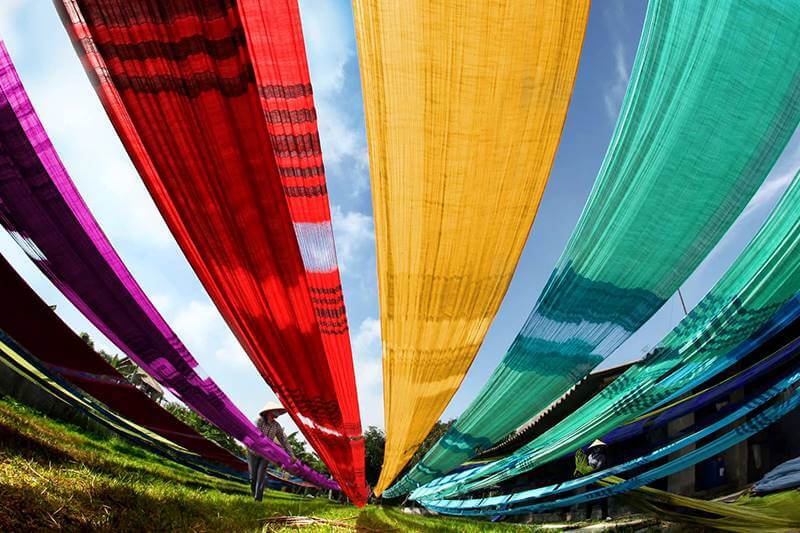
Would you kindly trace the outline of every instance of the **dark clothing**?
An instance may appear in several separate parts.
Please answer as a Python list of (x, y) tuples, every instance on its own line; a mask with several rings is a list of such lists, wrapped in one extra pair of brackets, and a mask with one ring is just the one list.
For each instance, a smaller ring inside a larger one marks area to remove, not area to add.
[(294, 459), (294, 454), (292, 449), (288, 442), (283, 429), (281, 425), (274, 419), (270, 422), (263, 417), (259, 417), (256, 423), (256, 425), (263, 435), (280, 446)]
[(268, 461), (262, 457), (254, 453), (248, 451), (248, 466), (250, 477), (250, 482), (251, 494), (256, 501), (261, 501), (266, 483), (266, 472), (268, 464)]
[(586, 515), (586, 519), (591, 521), (594, 506), (599, 504), (601, 512), (601, 519), (605, 519), (605, 518), (610, 516), (608, 506), (608, 498), (601, 498), (601, 499), (589, 501), (585, 503)]
[[(594, 471), (606, 469), (608, 463), (607, 459), (605, 446), (596, 446), (589, 449), (589, 453), (587, 459), (588, 464), (592, 469)], [(599, 504), (601, 511), (601, 520), (609, 516), (608, 503), (608, 498), (600, 498), (602, 499), (587, 501), (586, 504), (586, 519), (588, 520), (592, 518), (592, 513), (594, 506)]]
[(589, 453), (587, 459), (588, 464), (593, 470), (601, 470), (606, 468), (607, 460), (606, 453), (604, 447), (600, 446), (595, 446), (589, 450)]
[[(257, 501), (261, 501), (266, 484), (266, 478), (268, 463), (266, 459), (248, 449), (248, 466), (250, 477), (250, 482), (251, 494)], [(255, 423), (263, 435), (280, 446), (295, 460), (295, 456), (291, 447), (288, 442), (282, 427), (276, 420), (268, 421), (261, 415)]]

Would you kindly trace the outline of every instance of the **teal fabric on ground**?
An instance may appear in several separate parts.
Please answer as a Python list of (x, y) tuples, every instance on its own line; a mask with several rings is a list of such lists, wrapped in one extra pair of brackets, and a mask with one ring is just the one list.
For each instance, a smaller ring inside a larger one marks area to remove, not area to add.
[(555, 426), (510, 456), (468, 471), (443, 477), (415, 490), (411, 498), (425, 498), (451, 496), (494, 484), (532, 469), (588, 443), (611, 430), (640, 416), (679, 394), (693, 388), (736, 362), (800, 315), (800, 174), (798, 174), (764, 225), (725, 274), (700, 303), (659, 344), (649, 356), (629, 369), (594, 397)]
[(694, 465), (721, 452), (761, 431), (800, 405), (800, 392), (794, 391), (787, 400), (776, 404), (712, 441), (678, 458), (617, 484), (575, 495), (537, 504), (519, 506), (514, 508), (468, 509), (452, 509), (422, 502), (429, 509), (445, 514), (456, 514), (461, 516), (502, 515), (511, 515), (545, 511), (561, 507), (569, 506), (630, 491)]
[(437, 508), (458, 509), (478, 508), (483, 509), (512, 505), (531, 500), (549, 497), (574, 490), (596, 482), (606, 477), (621, 474), (631, 469), (638, 468), (669, 455), (701, 440), (745, 417), (781, 393), (792, 387), (800, 378), (800, 371), (796, 370), (788, 376), (779, 380), (765, 391), (746, 402), (739, 408), (700, 429), (658, 448), (647, 454), (618, 465), (561, 483), (494, 497), (456, 500), (424, 500), (425, 505), (431, 505)]
[(414, 492), (412, 497), (430, 497), (434, 494), (451, 495), (490, 485), (531, 469), (587, 443), (612, 429), (641, 415), (676, 395), (693, 387), (737, 361), (763, 338), (767, 338), (800, 314), (796, 292), (800, 286), (800, 183), (797, 177), (762, 229), (709, 294), (659, 345), (647, 359), (631, 368), (608, 387), (553, 428), (507, 458), (466, 472), (444, 477)]
[(650, 3), (628, 90), (610, 146), (588, 202), (571, 239), (528, 320), (484, 388), (449, 431), (412, 471), (384, 494), (388, 497), (397, 497), (449, 471), (499, 441), (563, 394), (643, 324), (679, 287), (724, 234), (766, 176), (796, 128), (800, 114), (800, 4), (762, 0), (654, 0)]

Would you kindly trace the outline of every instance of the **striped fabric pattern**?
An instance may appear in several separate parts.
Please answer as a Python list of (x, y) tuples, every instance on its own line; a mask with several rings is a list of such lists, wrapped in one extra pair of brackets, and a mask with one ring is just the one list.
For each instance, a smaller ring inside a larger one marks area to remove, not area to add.
[(653, 0), (648, 3), (646, 19), (628, 87), (612, 139), (592, 191), (576, 227), (551, 276), (526, 321), (493, 374), (449, 431), (391, 494), (397, 496), (446, 473), (483, 450), (488, 449), (553, 402), (608, 356), (668, 300), (725, 234), (766, 177), (800, 122), (800, 6), (794, 3), (757, 0)]
[[(295, 224), (330, 224), (321, 155), (297, 5), (293, 0), (262, 1), (140, 0), (61, 0), (62, 17), (79, 50), (105, 108), (143, 180), (192, 267), (254, 364), (352, 501), (360, 506), (366, 499), (363, 446), (351, 354), (338, 270), (316, 271), (317, 264), (330, 268), (336, 261), (331, 241), (308, 240), (295, 232)], [(307, 270), (302, 258), (314, 258)]]

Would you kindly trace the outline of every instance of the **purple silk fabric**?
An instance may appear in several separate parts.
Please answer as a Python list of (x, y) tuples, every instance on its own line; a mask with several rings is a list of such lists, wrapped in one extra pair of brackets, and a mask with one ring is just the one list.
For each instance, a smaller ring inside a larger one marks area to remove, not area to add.
[(321, 487), (338, 490), (338, 484), (299, 462), (293, 462), (285, 451), (262, 434), (231, 401), (210, 378), (202, 378), (198, 373), (198, 363), (158, 312), (129, 272), (91, 214), (67, 173), (37, 116), (16, 72), (4, 44), (0, 41), (0, 221), (40, 269), (91, 322), (150, 375), (179, 398), (190, 408), (255, 452), (292, 473)]

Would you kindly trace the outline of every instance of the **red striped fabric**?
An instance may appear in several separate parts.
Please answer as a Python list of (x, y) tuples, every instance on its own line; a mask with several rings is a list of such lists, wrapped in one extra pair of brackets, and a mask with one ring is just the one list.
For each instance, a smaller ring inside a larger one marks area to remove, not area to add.
[(351, 500), (358, 505), (365, 503), (364, 453), (347, 322), (333, 242), (322, 158), (297, 4), (293, 1), (223, 0), (212, 2), (196, 0), (61, 0), (62, 15), (115, 128), (183, 252), (243, 347)]

